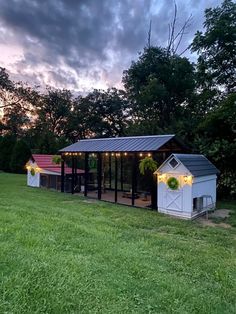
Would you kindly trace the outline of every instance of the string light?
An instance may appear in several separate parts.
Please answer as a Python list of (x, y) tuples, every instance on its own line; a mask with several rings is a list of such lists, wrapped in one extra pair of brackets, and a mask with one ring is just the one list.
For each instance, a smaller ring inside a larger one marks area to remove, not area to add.
[(151, 157), (151, 153), (148, 153), (148, 157)]
[(138, 155), (141, 157), (144, 155), (141, 153)]
[(127, 156), (127, 152), (126, 153), (125, 151), (124, 156)]

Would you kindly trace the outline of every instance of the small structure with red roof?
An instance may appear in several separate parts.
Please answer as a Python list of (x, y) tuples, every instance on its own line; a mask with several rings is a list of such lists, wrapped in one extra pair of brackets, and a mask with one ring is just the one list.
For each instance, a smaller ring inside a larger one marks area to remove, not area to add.
[[(27, 185), (33, 187), (43, 187), (55, 189), (60, 191), (61, 185), (61, 166), (60, 162), (56, 164), (53, 160), (54, 155), (40, 154), (32, 154), (31, 159), (26, 163), (27, 173)], [(65, 175), (69, 184), (72, 174), (72, 168), (65, 164)], [(84, 171), (80, 169), (77, 169), (77, 175), (79, 176), (83, 175)], [(68, 189), (69, 191), (69, 186)]]

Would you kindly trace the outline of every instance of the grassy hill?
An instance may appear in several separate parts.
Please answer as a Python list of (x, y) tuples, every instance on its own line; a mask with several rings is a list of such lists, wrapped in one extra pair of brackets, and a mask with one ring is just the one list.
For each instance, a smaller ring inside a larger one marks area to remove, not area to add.
[[(233, 226), (229, 229), (218, 227), (204, 227), (197, 221), (190, 222), (176, 219), (143, 209), (120, 206), (47, 190), (26, 187), (26, 176), (0, 173), (0, 313), (182, 313), (236, 313), (236, 215), (232, 215), (227, 221)], [(219, 207), (228, 207), (236, 212), (236, 202), (220, 203)]]

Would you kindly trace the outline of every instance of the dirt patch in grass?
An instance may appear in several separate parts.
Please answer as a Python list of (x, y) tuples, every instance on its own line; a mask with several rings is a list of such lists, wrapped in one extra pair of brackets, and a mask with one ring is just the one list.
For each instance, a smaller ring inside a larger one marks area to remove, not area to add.
[(210, 214), (209, 215), (210, 218), (215, 218), (213, 217), (220, 218), (228, 218), (230, 216), (230, 212), (232, 212), (228, 209), (219, 209)]
[(230, 216), (230, 210), (226, 209), (220, 209), (208, 214), (208, 220), (205, 215), (198, 218), (198, 222), (204, 226), (218, 227), (227, 228), (232, 228), (232, 226), (224, 221)]
[(232, 228), (232, 226), (228, 224), (222, 222), (220, 223), (214, 223), (212, 220), (204, 218), (205, 217), (202, 217), (198, 219), (198, 222), (204, 226), (217, 227), (228, 228)]

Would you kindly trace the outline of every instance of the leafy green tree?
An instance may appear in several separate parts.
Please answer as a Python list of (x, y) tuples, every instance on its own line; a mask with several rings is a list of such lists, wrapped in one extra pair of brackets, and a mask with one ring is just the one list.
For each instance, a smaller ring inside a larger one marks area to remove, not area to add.
[(69, 116), (73, 106), (73, 101), (71, 92), (67, 90), (63, 90), (48, 88), (46, 94), (40, 95), (39, 100), (37, 103), (37, 109), (36, 113), (37, 115), (37, 119), (35, 123), (36, 128), (41, 131), (46, 132), (52, 133), (56, 136), (62, 136), (66, 134)]
[(137, 61), (132, 63), (130, 68), (123, 73), (123, 82), (131, 104), (133, 120), (136, 124), (141, 124), (145, 121), (148, 122), (146, 133), (155, 133), (160, 130), (164, 132), (169, 129), (170, 125), (177, 117), (180, 118), (189, 103), (193, 93), (195, 85), (193, 64), (190, 63), (187, 58), (183, 58), (177, 55), (170, 55), (167, 50), (159, 47), (145, 48)]
[(27, 144), (22, 140), (18, 140), (15, 144), (12, 152), (10, 164), (10, 168), (12, 172), (17, 173), (25, 173), (25, 165), (26, 163), (29, 159), (31, 155), (31, 152)]
[(199, 126), (197, 135), (195, 141), (196, 147), (204, 154), (208, 156), (219, 169), (221, 172), (219, 183), (219, 191), (221, 196), (236, 195), (236, 166), (235, 162), (236, 158), (236, 93), (227, 96), (229, 97), (220, 103), (219, 108), (208, 114), (203, 122)]
[(73, 111), (71, 112), (70, 125), (71, 130), (70, 135), (73, 140), (77, 140), (78, 138), (93, 137), (101, 137), (118, 136), (124, 134), (124, 131), (127, 124), (126, 117), (127, 119), (127, 103), (124, 92), (113, 88), (106, 91), (99, 90), (95, 90), (84, 97), (78, 97), (75, 101)]
[(55, 136), (56, 135), (50, 132), (46, 131), (41, 134), (41, 135), (37, 133), (35, 137), (36, 142), (33, 147), (38, 153), (49, 154), (55, 154), (62, 148), (72, 143), (68, 141), (67, 140), (64, 136), (59, 137)]
[(35, 105), (39, 98), (38, 91), (21, 82), (16, 83), (10, 80), (9, 75), (6, 70), (0, 67), (0, 112), (2, 116), (0, 120), (0, 134), (4, 135), (5, 134), (11, 135), (19, 138), (23, 136), (27, 128), (31, 127), (31, 121), (34, 117), (34, 113)]
[(6, 106), (3, 110), (3, 115), (1, 124), (1, 128), (0, 132), (4, 134), (7, 134), (12, 135), (19, 138), (23, 136), (28, 127), (30, 127), (30, 117), (24, 107), (21, 106), (21, 104), (17, 104), (13, 106)]
[(236, 90), (236, 72), (235, 70), (236, 64), (236, 4), (233, 0), (224, 0), (222, 4), (215, 8), (210, 8), (205, 10), (205, 20), (204, 24), (205, 32), (199, 31), (196, 34), (191, 47), (192, 51), (198, 53), (199, 55), (197, 67), (198, 73), (198, 81), (200, 86), (204, 89), (212, 90), (220, 88), (228, 92), (232, 92)]

